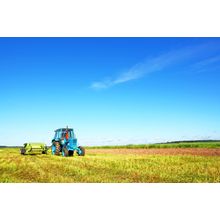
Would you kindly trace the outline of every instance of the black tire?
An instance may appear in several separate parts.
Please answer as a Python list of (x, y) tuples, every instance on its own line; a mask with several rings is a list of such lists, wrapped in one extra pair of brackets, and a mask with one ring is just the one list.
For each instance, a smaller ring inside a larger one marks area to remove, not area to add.
[(80, 146), (79, 147), (79, 148), (82, 152), (80, 155), (77, 151), (78, 156), (85, 156), (85, 148)]
[(70, 150), (69, 152), (68, 150), (68, 156), (71, 157), (74, 155), (74, 151)]
[(25, 155), (26, 151), (23, 147), (21, 150), (20, 148), (20, 151), (21, 155)]
[(56, 146), (56, 150), (55, 155), (60, 156), (61, 150), (61, 146)]

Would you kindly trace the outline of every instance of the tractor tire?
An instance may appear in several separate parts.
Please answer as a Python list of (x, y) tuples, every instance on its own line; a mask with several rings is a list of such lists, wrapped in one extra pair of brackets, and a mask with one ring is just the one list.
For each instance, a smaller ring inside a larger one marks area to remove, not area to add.
[(55, 155), (60, 156), (61, 151), (60, 153), (61, 150), (61, 147), (60, 146), (56, 146), (56, 150)]
[(20, 151), (21, 155), (25, 155), (26, 151), (23, 147), (21, 150), (20, 148)]
[(55, 142), (56, 151), (55, 149), (55, 154), (56, 156), (60, 156), (62, 152), (62, 147), (60, 142), (58, 141)]
[(82, 152), (80, 155), (77, 151), (78, 156), (85, 156), (85, 148), (80, 146), (79, 147), (79, 148)]
[(70, 157), (74, 156), (74, 151), (70, 150), (69, 152), (68, 150), (68, 156)]

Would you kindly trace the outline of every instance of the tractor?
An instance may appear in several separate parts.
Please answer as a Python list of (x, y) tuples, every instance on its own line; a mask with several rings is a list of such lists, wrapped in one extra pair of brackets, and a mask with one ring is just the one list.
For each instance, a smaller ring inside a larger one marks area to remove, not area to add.
[(74, 152), (76, 152), (78, 156), (85, 156), (85, 150), (83, 147), (79, 146), (78, 145), (76, 137), (73, 129), (69, 129), (68, 127), (66, 128), (62, 128), (55, 130), (55, 135), (52, 141), (51, 152), (52, 150), (52, 155), (57, 155), (57, 156), (61, 155), (65, 157), (73, 156), (74, 154)]

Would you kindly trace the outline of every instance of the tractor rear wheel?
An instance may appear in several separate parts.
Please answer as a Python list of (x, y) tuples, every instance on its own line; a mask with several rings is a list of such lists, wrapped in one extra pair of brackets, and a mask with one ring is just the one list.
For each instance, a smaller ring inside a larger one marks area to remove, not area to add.
[(56, 150), (55, 155), (60, 156), (61, 150), (61, 144), (59, 142), (55, 142)]
[(81, 153), (80, 155), (77, 151), (78, 156), (85, 156), (85, 148), (80, 146), (78, 147), (81, 151)]

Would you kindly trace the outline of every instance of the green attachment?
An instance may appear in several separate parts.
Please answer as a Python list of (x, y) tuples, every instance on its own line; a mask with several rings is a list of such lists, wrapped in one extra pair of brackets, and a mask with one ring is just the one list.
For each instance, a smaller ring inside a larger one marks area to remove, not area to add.
[(23, 148), (21, 148), (21, 153), (22, 155), (29, 154), (47, 154), (48, 149), (47, 148), (46, 144), (44, 143), (25, 143)]

